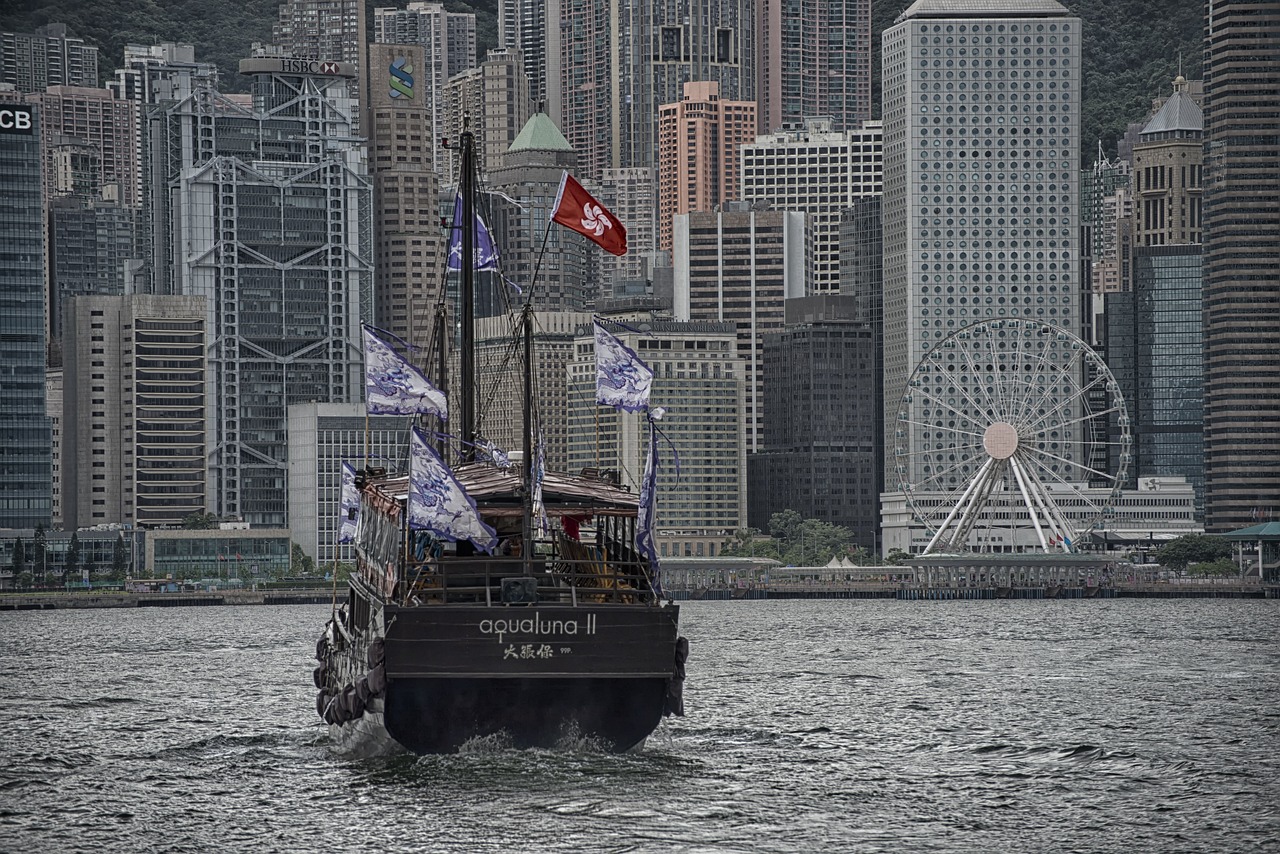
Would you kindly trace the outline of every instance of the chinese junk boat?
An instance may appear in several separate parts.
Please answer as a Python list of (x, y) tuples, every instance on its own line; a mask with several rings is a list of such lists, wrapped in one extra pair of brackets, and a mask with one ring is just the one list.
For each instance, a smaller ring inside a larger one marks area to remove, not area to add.
[[(621, 399), (620, 408), (645, 412), (650, 422), (650, 458), (638, 496), (609, 472), (586, 470), (577, 476), (544, 471), (531, 422), (529, 360), (532, 314), (527, 303), (522, 314), (525, 348), (525, 450), (516, 464), (476, 434), (472, 421), (473, 395), (461, 394), (461, 462), (447, 466), (446, 435), (412, 427), (408, 474), (389, 474), (382, 468), (345, 466), (340, 537), (354, 542), (356, 563), (344, 604), (336, 608), (317, 645), (317, 706), (339, 750), (366, 753), (406, 749), (418, 753), (451, 753), (480, 738), (517, 749), (586, 743), (619, 753), (640, 746), (666, 714), (683, 714), (682, 691), (687, 642), (678, 636), (678, 607), (663, 597), (652, 537), (656, 469), (654, 432), (661, 410), (648, 411), (648, 367), (597, 324), (596, 337), (609, 345), (602, 352), (634, 357), (634, 362), (598, 365), (602, 388)], [(367, 403), (371, 412), (446, 416), (444, 396), (370, 328), (365, 329)], [(477, 258), (475, 239), (489, 240), (471, 205), (471, 134), (464, 131), (460, 205), (461, 258)], [(461, 389), (474, 386), (474, 356), (469, 341), (471, 268), (461, 263)]]

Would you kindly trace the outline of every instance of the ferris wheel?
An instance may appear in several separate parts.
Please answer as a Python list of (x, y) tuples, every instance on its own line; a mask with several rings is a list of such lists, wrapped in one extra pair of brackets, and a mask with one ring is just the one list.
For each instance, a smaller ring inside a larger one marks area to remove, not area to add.
[(1110, 519), (1131, 465), (1131, 438), (1127, 410), (1119, 385), (1101, 357), (1077, 336), (1055, 325), (1021, 319), (998, 319), (979, 322), (952, 333), (927, 352), (911, 375), (898, 410), (895, 434), (895, 470), (911, 516), (925, 526), (931, 538), (923, 553), (987, 550), (995, 543), (1022, 543), (1045, 552), (1076, 552), (1081, 533)]

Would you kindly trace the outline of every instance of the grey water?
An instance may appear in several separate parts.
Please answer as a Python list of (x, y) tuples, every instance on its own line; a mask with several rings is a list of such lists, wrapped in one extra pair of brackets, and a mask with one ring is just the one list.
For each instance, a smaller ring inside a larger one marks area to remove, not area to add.
[(15, 852), (335, 851), (1036, 852), (1235, 852), (1280, 850), (1280, 601), (1094, 601), (903, 602), (889, 601), (691, 602), (682, 608), (682, 630), (691, 640), (685, 719), (667, 720), (641, 751), (616, 757), (572, 741), (559, 750), (523, 752), (483, 743), (459, 755), (362, 760), (336, 757), (314, 711), (310, 674), (315, 638), (330, 609), (317, 605), (0, 613), (0, 850)]

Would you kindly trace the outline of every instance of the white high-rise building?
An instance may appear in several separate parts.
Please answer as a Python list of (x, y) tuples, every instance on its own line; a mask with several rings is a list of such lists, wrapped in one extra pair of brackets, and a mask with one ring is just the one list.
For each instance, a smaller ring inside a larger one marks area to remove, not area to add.
[(741, 147), (741, 199), (750, 205), (808, 214), (812, 258), (807, 277), (807, 294), (839, 293), (840, 278), (839, 224), (841, 212), (853, 206), (855, 199), (880, 193), (882, 181), (882, 128), (880, 122), (868, 122), (858, 130), (834, 132), (830, 118), (807, 119), (804, 130), (787, 130), (756, 137), (755, 143)]
[[(884, 193), (883, 197), (885, 390), (886, 437), (895, 435), (899, 404), (914, 366), (948, 334), (978, 321), (1003, 317), (1033, 319), (1077, 331), (1080, 318), (1078, 184), (1082, 22), (1055, 0), (916, 0), (883, 35)], [(924, 440), (918, 427), (906, 439), (915, 466)], [(939, 404), (963, 411), (967, 404), (955, 394)], [(893, 471), (894, 442), (886, 442), (886, 472)]]

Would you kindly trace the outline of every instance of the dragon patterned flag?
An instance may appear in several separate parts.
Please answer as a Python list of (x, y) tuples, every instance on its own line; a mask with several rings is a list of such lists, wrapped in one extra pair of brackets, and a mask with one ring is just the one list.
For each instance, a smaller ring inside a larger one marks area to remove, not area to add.
[(656, 517), (657, 478), (658, 470), (656, 421), (661, 417), (662, 410), (658, 409), (648, 417), (649, 431), (649, 445), (645, 468), (641, 484), (636, 529), (636, 545), (638, 552), (648, 560), (656, 585), (658, 584), (657, 569), (659, 565), (654, 536)]
[(414, 530), (426, 530), (438, 538), (452, 542), (469, 541), (479, 550), (491, 555), (499, 540), (495, 530), (483, 521), (473, 500), (465, 491), (418, 428), (413, 427), (410, 447), (410, 469), (407, 505), (409, 527)]
[(359, 493), (356, 487), (356, 470), (348, 463), (343, 461), (342, 470), (340, 508), (338, 539), (338, 544), (345, 544), (354, 542), (359, 518)]
[(549, 529), (549, 524), (544, 504), (542, 487), (545, 476), (545, 465), (544, 446), (539, 435), (535, 453), (535, 461), (532, 476), (532, 493), (531, 507), (536, 529), (544, 535)]
[(421, 371), (398, 355), (390, 346), (366, 326), (364, 330), (365, 388), (368, 414), (416, 415), (429, 413), (447, 421), (447, 400), (445, 395), (431, 383)]
[[(473, 252), (475, 271), (497, 271), (499, 259), (498, 253), (490, 233), (478, 210), (475, 214), (475, 228)], [(460, 270), (462, 254), (462, 230), (461, 226), (463, 202), (461, 195), (457, 194), (455, 198), (455, 207), (447, 260), (447, 270)]]
[(654, 373), (637, 354), (604, 328), (597, 319), (594, 323), (594, 330), (597, 376), (597, 403), (635, 413), (647, 407)]
[(583, 188), (581, 184), (564, 170), (551, 217), (551, 220), (583, 235), (614, 255), (621, 256), (627, 253), (626, 229), (618, 219)]

